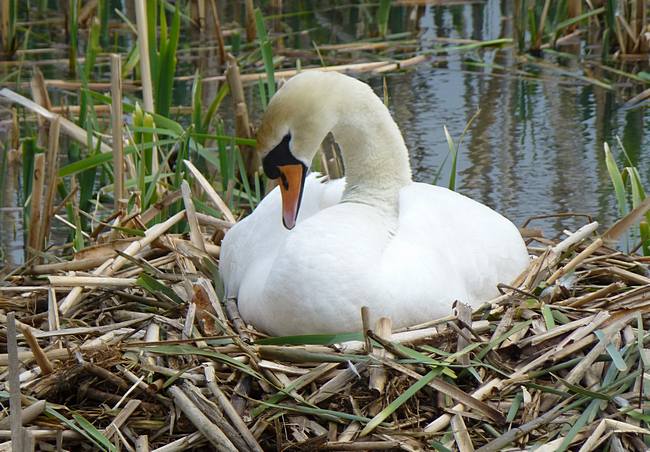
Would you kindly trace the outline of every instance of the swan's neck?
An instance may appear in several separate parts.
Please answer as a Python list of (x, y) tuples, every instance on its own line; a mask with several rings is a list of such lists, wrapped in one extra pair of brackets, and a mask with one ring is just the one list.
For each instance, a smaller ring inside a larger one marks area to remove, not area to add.
[(378, 98), (374, 97), (361, 100), (355, 98), (354, 107), (340, 113), (340, 120), (332, 130), (333, 134), (341, 149), (346, 178), (346, 186), (342, 200), (362, 203), (372, 205), (392, 214), (396, 214), (400, 189), (412, 182), (407, 149), (399, 129), (388, 110)]

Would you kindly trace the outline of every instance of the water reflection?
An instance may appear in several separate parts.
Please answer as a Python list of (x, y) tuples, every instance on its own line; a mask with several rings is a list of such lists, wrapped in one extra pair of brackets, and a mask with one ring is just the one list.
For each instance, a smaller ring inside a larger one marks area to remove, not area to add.
[[(505, 214), (518, 224), (535, 215), (564, 212), (584, 212), (592, 215), (606, 225), (615, 220), (617, 209), (604, 161), (603, 140), (613, 145), (620, 164), (626, 162), (614, 145), (619, 135), (633, 164), (638, 165), (644, 182), (650, 179), (650, 169), (643, 153), (643, 138), (646, 132), (645, 110), (620, 111), (612, 92), (589, 84), (558, 82), (556, 73), (540, 71), (538, 79), (518, 77), (510, 73), (498, 73), (487, 66), (471, 73), (463, 63), (463, 57), (451, 55), (444, 65), (424, 65), (409, 73), (393, 75), (387, 78), (393, 113), (403, 132), (410, 150), (416, 180), (431, 182), (448, 152), (443, 124), (457, 140), (470, 118), (480, 109), (464, 140), (459, 163), (457, 189)], [(503, 20), (504, 2), (491, 0), (486, 3), (448, 7), (426, 7), (420, 21), (421, 30), (420, 45), (425, 49), (435, 47), (435, 37), (493, 39), (510, 36), (510, 20)], [(551, 237), (567, 228), (575, 228), (585, 221), (578, 219), (549, 219), (536, 223)], [(496, 60), (509, 68), (513, 57), (510, 50), (493, 50), (472, 56), (488, 63)], [(443, 169), (438, 184), (445, 185), (449, 177), (448, 165)], [(376, 89), (381, 92), (381, 80), (371, 80)]]

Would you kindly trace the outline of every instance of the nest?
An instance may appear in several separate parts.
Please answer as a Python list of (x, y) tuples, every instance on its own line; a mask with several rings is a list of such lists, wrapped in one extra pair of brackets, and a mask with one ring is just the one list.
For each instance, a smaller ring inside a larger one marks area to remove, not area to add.
[(501, 450), (646, 450), (648, 383), (644, 383), (650, 289), (644, 258), (608, 248), (591, 223), (556, 243), (537, 236), (528, 239), (531, 265), (511, 286), (501, 286), (501, 295), (473, 312), (459, 301), (452, 315), (400, 331), (391, 331), (390, 320), (383, 318), (356, 334), (268, 338), (245, 325), (238, 315), (235, 301), (220, 298), (216, 270), (217, 245), (207, 245), (190, 217), (190, 240), (168, 231), (186, 215), (182, 212), (131, 240), (101, 244), (72, 261), (29, 266), (13, 276), (13, 284), (0, 289), (5, 350), (1, 356), (4, 416), (0, 430), (4, 440), (23, 441), (23, 450), (52, 448), (58, 444), (68, 449), (183, 450), (214, 448), (225, 450)]

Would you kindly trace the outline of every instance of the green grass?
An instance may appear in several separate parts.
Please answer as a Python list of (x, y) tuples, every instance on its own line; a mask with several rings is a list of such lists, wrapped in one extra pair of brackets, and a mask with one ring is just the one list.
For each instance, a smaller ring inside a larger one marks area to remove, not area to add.
[(264, 84), (266, 91), (260, 90), (260, 97), (262, 98), (263, 105), (267, 105), (269, 99), (275, 94), (276, 87), (275, 80), (275, 73), (271, 43), (264, 23), (264, 19), (262, 13), (259, 8), (255, 10), (255, 20), (260, 48), (265, 71), (267, 76)]
[(391, 0), (379, 0), (379, 6), (377, 10), (377, 21), (378, 31), (381, 36), (386, 36), (388, 32), (388, 23), (390, 15), (391, 4)]
[[(630, 211), (638, 206), (646, 197), (646, 192), (643, 186), (639, 172), (630, 159), (620, 139), (617, 138), (619, 147), (626, 160), (628, 165), (620, 169), (608, 144), (604, 143), (605, 162), (610, 180), (616, 197), (619, 216), (622, 218)], [(646, 256), (650, 255), (650, 212), (645, 214), (645, 219), (640, 222), (638, 232), (642, 253)]]
[(79, 0), (69, 0), (69, 4), (68, 8), (69, 12), (68, 26), (69, 46), (69, 74), (74, 78), (77, 73), (77, 54), (79, 43), (79, 33), (78, 20)]

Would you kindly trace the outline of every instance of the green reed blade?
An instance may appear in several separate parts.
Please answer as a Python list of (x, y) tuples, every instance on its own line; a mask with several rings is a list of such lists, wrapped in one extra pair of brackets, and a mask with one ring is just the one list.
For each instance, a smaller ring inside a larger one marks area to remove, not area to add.
[(32, 181), (34, 169), (34, 162), (35, 154), (39, 151), (34, 137), (30, 137), (23, 140), (22, 147), (22, 171), (23, 169), (22, 180), (23, 191), (22, 204), (24, 205), (31, 194), (32, 188)]
[[(90, 169), (111, 161), (112, 157), (112, 153), (100, 153), (91, 155), (83, 159), (78, 160), (59, 169), (58, 177), (64, 177), (69, 176), (85, 170)], [(133, 154), (137, 156), (136, 150), (139, 151), (141, 147), (147, 149), (152, 147), (157, 143), (149, 143), (138, 146), (127, 146), (123, 149), (125, 155)], [(160, 140), (157, 142), (158, 146), (173, 144), (177, 142), (176, 138), (168, 140)]]
[(266, 83), (262, 78), (258, 78), (258, 83), (259, 96), (262, 110), (266, 110), (268, 103), (268, 98), (266, 88)]
[[(252, 192), (248, 178), (246, 172), (245, 166), (242, 155), (241, 156), (241, 152), (238, 148), (235, 152), (237, 166), (238, 164), (240, 178), (246, 194), (251, 205), (251, 209), (255, 209), (260, 200), (255, 197)], [(234, 147), (234, 143), (231, 145)]]
[(117, 452), (117, 448), (114, 444), (110, 442), (107, 437), (80, 414), (73, 414), (73, 417), (78, 424), (88, 435), (92, 437), (95, 443), (100, 445), (104, 450), (111, 452)]
[(448, 144), (449, 152), (452, 158), (450, 175), (449, 178), (448, 188), (453, 191), (456, 185), (456, 179), (457, 163), (458, 155), (457, 148), (451, 136), (448, 131), (446, 124), (443, 128), (446, 139)]
[(161, 294), (179, 306), (184, 304), (184, 302), (173, 290), (146, 273), (142, 273), (137, 279), (136, 284), (157, 298)]
[(576, 421), (566, 435), (563, 441), (558, 448), (556, 452), (562, 452), (568, 449), (571, 444), (578, 433), (587, 423), (589, 418), (594, 413), (598, 412), (601, 400), (597, 399), (593, 399), (588, 406), (581, 415)]
[(155, 92), (156, 104), (156, 113), (168, 117), (173, 95), (174, 78), (176, 70), (177, 58), (176, 54), (180, 35), (180, 12), (177, 4), (172, 20), (171, 26), (169, 32), (169, 38), (166, 34), (167, 29), (165, 15), (161, 10), (160, 58), (158, 69), (159, 73), (157, 77), (158, 81), (157, 89)]
[(204, 117), (202, 126), (202, 130), (207, 133), (209, 129), (211, 123), (216, 113), (224, 99), (230, 92), (229, 84), (225, 83), (221, 85), (217, 94), (211, 103)]
[(257, 33), (259, 40), (260, 48), (267, 78), (266, 83), (268, 95), (268, 98), (272, 97), (275, 93), (276, 84), (275, 83), (273, 58), (272, 49), (264, 23), (264, 18), (259, 8), (255, 8), (255, 21), (257, 29)]
[(202, 117), (202, 112), (203, 108), (202, 101), (202, 78), (197, 68), (194, 77), (191, 91), (192, 107), (191, 122), (193, 126), (193, 130), (199, 133), (205, 132), (203, 128)]
[(76, 77), (77, 71), (77, 62), (78, 40), (78, 0), (69, 0), (69, 5), (68, 12), (69, 10), (68, 33), (70, 42), (69, 43), (69, 72), (72, 77)]
[[(175, 356), (194, 355), (207, 357), (223, 363), (241, 371), (257, 379), (262, 379), (263, 377), (257, 372), (249, 366), (225, 354), (215, 351), (207, 349), (195, 347), (191, 345), (156, 345), (158, 346), (147, 347), (145, 348), (148, 352), (171, 356)], [(126, 345), (126, 348), (139, 350), (141, 348)]]
[(52, 418), (56, 418), (58, 420), (62, 423), (86, 438), (92, 443), (94, 443), (98, 448), (109, 451), (115, 449), (105, 449), (102, 441), (98, 441), (99, 438), (90, 435), (88, 431), (77, 424), (80, 421), (75, 422), (67, 418), (58, 412), (52, 405), (53, 404), (47, 403), (45, 410), (45, 415)]
[(286, 336), (270, 337), (257, 340), (254, 344), (263, 345), (330, 345), (354, 340), (359, 341), (363, 340), (363, 333), (339, 333), (337, 334), (318, 334), (304, 335)]
[(102, 48), (107, 49), (109, 45), (109, 19), (110, 15), (109, 0), (98, 0), (98, 13), (100, 25), (100, 43)]
[(523, 400), (523, 392), (518, 392), (513, 400), (512, 405), (511, 405), (506, 417), (506, 422), (509, 423), (513, 422), (518, 412), (520, 407)]
[(391, 4), (391, 0), (380, 0), (379, 5), (377, 12), (377, 21), (379, 34), (384, 37), (387, 33), (388, 27), (388, 22), (390, 14)]
[(158, 92), (157, 85), (157, 76), (159, 73), (159, 62), (158, 53), (156, 45), (157, 41), (157, 26), (158, 20), (157, 16), (158, 12), (158, 0), (150, 0), (146, 2), (147, 29), (149, 49), (150, 67), (152, 82), (154, 93)]
[(625, 216), (627, 209), (626, 196), (626, 192), (621, 173), (618, 168), (608, 144), (604, 143), (605, 160), (607, 169), (614, 188), (618, 206), (619, 214), (621, 218)]
[(418, 392), (432, 380), (440, 374), (440, 369), (436, 369), (430, 371), (411, 386), (394, 400), (384, 409), (371, 419), (363, 429), (360, 434), (361, 437), (365, 436), (374, 430), (378, 426), (402, 405)]

